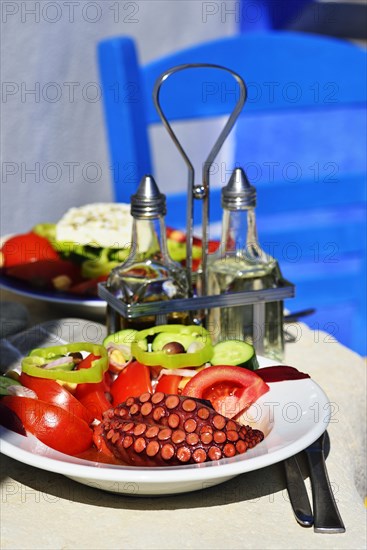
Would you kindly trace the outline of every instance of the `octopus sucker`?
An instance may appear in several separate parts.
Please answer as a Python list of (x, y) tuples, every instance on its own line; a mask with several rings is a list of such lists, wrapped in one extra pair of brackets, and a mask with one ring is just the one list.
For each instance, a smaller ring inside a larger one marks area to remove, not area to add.
[(240, 424), (217, 413), (214, 409), (192, 398), (160, 393), (152, 394), (145, 393), (139, 397), (130, 397), (123, 403), (105, 412), (102, 421), (95, 429), (94, 442), (98, 448), (107, 448), (117, 458), (130, 465), (139, 466), (161, 466), (200, 463), (232, 457), (245, 452), (259, 443), (264, 439), (264, 434), (259, 430)]

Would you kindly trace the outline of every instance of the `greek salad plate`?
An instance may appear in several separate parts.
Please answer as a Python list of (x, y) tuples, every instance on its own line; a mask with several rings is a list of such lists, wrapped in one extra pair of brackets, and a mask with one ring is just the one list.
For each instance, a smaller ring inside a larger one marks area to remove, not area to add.
[[(262, 430), (265, 436), (264, 440), (255, 447), (240, 455), (215, 461), (191, 465), (159, 467), (139, 467), (114, 465), (80, 459), (60, 453), (46, 446), (30, 434), (26, 437), (0, 427), (0, 452), (25, 464), (63, 475), (75, 481), (101, 490), (133, 496), (153, 496), (182, 493), (204, 489), (224, 482), (236, 476), (272, 465), (300, 452), (317, 439), (326, 429), (332, 415), (332, 407), (325, 393), (310, 377), (304, 379), (269, 383), (270, 390), (248, 409), (240, 421)], [(275, 362), (259, 357), (260, 367), (273, 366)]]
[[(97, 297), (91, 296), (86, 296), (53, 290), (37, 289), (25, 281), (0, 273), (0, 288), (21, 296), (28, 298), (39, 300), (57, 305), (79, 308), (81, 307), (98, 314), (105, 314), (106, 302)], [(9, 239), (12, 235), (8, 235), (0, 238), (0, 247)]]

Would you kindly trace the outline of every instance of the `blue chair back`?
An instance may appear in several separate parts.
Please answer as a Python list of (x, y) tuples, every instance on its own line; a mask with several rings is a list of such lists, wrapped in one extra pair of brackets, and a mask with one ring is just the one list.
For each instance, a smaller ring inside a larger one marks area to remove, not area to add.
[[(111, 38), (99, 43), (98, 53), (109, 147), (113, 166), (115, 197), (117, 201), (128, 201), (144, 173), (154, 173), (148, 132), (150, 126), (160, 122), (151, 95), (157, 77), (173, 66), (189, 63), (212, 63), (225, 66), (240, 74), (248, 85), (248, 100), (236, 125), (234, 159), (224, 167), (226, 179), (234, 166), (243, 166), (258, 191), (258, 221), (260, 240), (264, 248), (278, 259), (284, 275), (296, 284), (296, 298), (287, 304), (292, 310), (315, 306), (316, 314), (307, 322), (318, 331), (325, 331), (358, 352), (366, 355), (366, 162), (366, 81), (364, 76), (366, 52), (352, 44), (328, 38), (288, 32), (271, 32), (240, 35), (198, 45), (169, 55), (141, 66), (133, 39), (127, 37)], [(204, 69), (201, 78), (196, 69), (182, 72), (168, 80), (162, 92), (162, 105), (169, 120), (178, 121), (223, 116), (231, 111), (237, 98), (234, 82), (225, 72)], [(173, 190), (168, 199), (167, 224), (177, 227), (185, 226), (184, 194)], [(221, 220), (220, 187), (211, 190), (210, 221), (217, 222)]]
[(221, 11), (220, 16), (225, 20), (231, 20), (231, 16), (240, 26), (241, 32), (265, 31), (279, 29), (287, 29), (289, 24), (298, 19), (302, 14), (303, 9), (313, 2), (311, 0), (242, 0), (231, 6), (207, 3), (203, 8), (203, 18), (209, 20), (214, 17)]

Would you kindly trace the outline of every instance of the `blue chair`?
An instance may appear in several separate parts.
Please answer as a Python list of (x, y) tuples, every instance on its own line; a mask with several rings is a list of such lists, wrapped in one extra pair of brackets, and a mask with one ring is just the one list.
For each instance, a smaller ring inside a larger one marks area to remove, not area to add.
[(365, 40), (367, 39), (367, 4), (352, 2), (322, 2), (314, 0), (241, 0), (231, 5), (209, 2), (203, 5), (203, 21), (209, 21), (220, 16), (222, 21), (236, 21), (241, 32), (280, 30), (297, 31), (343, 38)]
[(215, 16), (217, 9), (222, 9), (221, 16), (229, 19), (232, 14), (240, 24), (240, 28), (242, 32), (257, 31), (265, 31), (279, 29), (287, 29), (289, 24), (301, 17), (304, 9), (310, 4), (312, 4), (311, 0), (241, 0), (233, 6), (217, 5), (208, 3), (207, 6), (203, 6), (203, 16), (209, 18)]
[[(142, 66), (139, 62), (135, 44), (129, 36), (102, 40), (98, 48), (100, 74), (103, 91), (108, 140), (114, 172), (115, 200), (127, 202), (144, 173), (153, 173), (148, 128), (160, 122), (152, 100), (152, 91), (157, 77), (171, 67), (187, 63), (214, 63), (228, 67), (241, 75), (248, 85), (248, 100), (234, 130), (235, 146), (233, 162), (226, 165), (227, 173), (236, 165), (243, 166), (258, 191), (257, 213), (260, 239), (264, 248), (279, 260), (284, 275), (296, 284), (296, 297), (286, 305), (292, 310), (316, 307), (316, 313), (305, 321), (317, 331), (325, 331), (360, 354), (366, 354), (366, 135), (366, 82), (364, 76), (366, 52), (351, 44), (333, 39), (289, 32), (245, 34), (198, 45), (172, 54)], [(162, 93), (162, 104), (169, 121), (175, 121), (222, 116), (231, 111), (236, 100), (233, 79), (220, 71), (203, 72), (201, 79), (196, 71), (184, 71), (168, 80)], [(167, 225), (185, 227), (184, 194), (172, 190), (168, 198)], [(220, 188), (211, 189), (210, 216), (212, 223), (221, 220)], [(333, 339), (320, 333), (319, 338)]]

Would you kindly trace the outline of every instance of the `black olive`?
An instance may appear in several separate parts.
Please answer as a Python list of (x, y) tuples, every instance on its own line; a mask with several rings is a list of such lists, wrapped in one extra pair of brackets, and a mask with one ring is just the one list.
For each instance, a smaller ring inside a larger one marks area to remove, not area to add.
[(67, 355), (73, 357), (74, 363), (76, 365), (78, 365), (83, 359), (83, 355), (79, 352), (71, 352)]
[(173, 354), (185, 353), (185, 349), (183, 345), (181, 343), (172, 341), (168, 343), (163, 346), (162, 351), (163, 351), (170, 355)]

